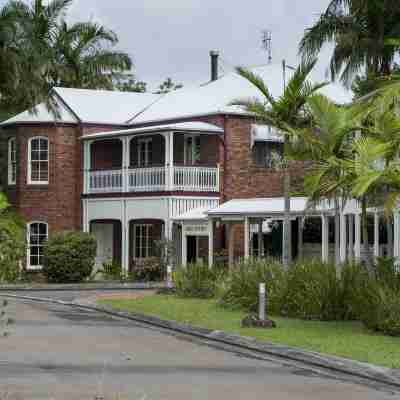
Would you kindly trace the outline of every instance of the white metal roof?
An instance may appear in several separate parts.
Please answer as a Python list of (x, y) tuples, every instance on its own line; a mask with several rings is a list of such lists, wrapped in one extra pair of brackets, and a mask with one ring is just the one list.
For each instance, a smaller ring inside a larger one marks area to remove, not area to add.
[(107, 132), (103, 132), (86, 135), (82, 137), (82, 140), (87, 140), (96, 138), (125, 135), (130, 134), (142, 134), (154, 132), (171, 131), (193, 132), (204, 133), (221, 134), (225, 131), (223, 129), (215, 125), (207, 123), (199, 122), (184, 122), (186, 123), (181, 123), (160, 125), (122, 130)]
[[(275, 198), (263, 198), (241, 199), (236, 199), (229, 201), (214, 209), (208, 211), (207, 214), (212, 217), (237, 216), (265, 216), (282, 215), (284, 212), (284, 197), (277, 197)], [(308, 211), (308, 201), (307, 197), (291, 197), (291, 214), (301, 214)], [(332, 210), (332, 206), (326, 202), (322, 203), (316, 209), (317, 213), (328, 212)]]
[[(68, 107), (77, 115), (82, 122), (109, 125), (124, 125), (131, 126), (135, 124), (154, 123), (169, 120), (212, 114), (225, 113), (244, 114), (243, 108), (229, 105), (234, 100), (240, 98), (257, 98), (263, 100), (258, 90), (245, 79), (233, 72), (200, 87), (186, 87), (163, 95), (144, 93), (140, 93), (62, 88), (53, 88), (54, 92), (66, 103), (60, 121), (65, 122), (76, 122), (69, 111)], [(279, 97), (283, 91), (283, 80), (282, 67), (279, 63), (253, 68), (251, 70), (263, 78), (274, 97)], [(10, 120), (3, 122), (2, 125), (25, 122), (45, 122), (54, 121), (53, 117), (49, 120), (49, 112), (41, 104), (35, 117), (26, 112), (18, 115)], [(352, 93), (345, 90), (341, 85), (332, 83), (320, 91), (339, 104), (349, 103), (352, 99)]]
[(206, 222), (208, 218), (207, 213), (208, 211), (213, 210), (208, 207), (209, 208), (199, 207), (201, 208), (196, 208), (177, 216), (171, 218), (175, 221), (184, 222), (195, 221), (199, 221)]
[(251, 147), (253, 147), (255, 142), (283, 142), (284, 138), (282, 134), (279, 133), (279, 131), (272, 127), (267, 125), (252, 124), (251, 129)]

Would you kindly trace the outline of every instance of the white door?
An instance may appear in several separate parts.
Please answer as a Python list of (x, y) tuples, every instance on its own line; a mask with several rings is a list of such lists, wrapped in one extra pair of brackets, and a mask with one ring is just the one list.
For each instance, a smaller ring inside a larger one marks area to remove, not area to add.
[(104, 263), (112, 261), (113, 257), (113, 224), (92, 224), (92, 234), (96, 236), (97, 242), (97, 250), (95, 266), (95, 271), (101, 269)]

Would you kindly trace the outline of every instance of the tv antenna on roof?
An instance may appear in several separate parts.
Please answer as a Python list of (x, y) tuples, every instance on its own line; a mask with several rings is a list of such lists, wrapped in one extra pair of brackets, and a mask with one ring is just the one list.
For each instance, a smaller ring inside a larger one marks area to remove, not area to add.
[(272, 33), (270, 30), (266, 30), (262, 32), (262, 48), (267, 52), (268, 56), (268, 63), (269, 65), (272, 61)]

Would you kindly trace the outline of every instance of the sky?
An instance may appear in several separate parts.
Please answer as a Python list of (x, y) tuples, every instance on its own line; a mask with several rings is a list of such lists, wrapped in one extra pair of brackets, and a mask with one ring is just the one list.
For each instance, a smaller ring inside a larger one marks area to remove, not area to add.
[[(120, 38), (119, 49), (128, 52), (133, 59), (137, 78), (148, 83), (150, 89), (159, 85), (165, 78), (170, 77), (175, 81), (187, 85), (202, 83), (210, 79), (210, 67), (209, 50), (216, 50), (220, 51), (220, 73), (227, 73), (238, 65), (248, 66), (266, 64), (267, 56), (261, 45), (262, 30), (272, 31), (272, 55), (274, 63), (279, 63), (285, 58), (288, 63), (295, 66), (298, 62), (297, 51), (299, 42), (306, 28), (311, 26), (320, 13), (324, 11), (330, 0), (249, 0), (245, 1), (215, 0), (75, 0), (68, 14), (68, 18), (72, 21), (92, 19), (115, 31)], [(330, 53), (328, 49), (322, 53), (315, 75), (320, 79), (324, 79), (328, 65)], [(7, 0), (0, 0), (1, 7)]]

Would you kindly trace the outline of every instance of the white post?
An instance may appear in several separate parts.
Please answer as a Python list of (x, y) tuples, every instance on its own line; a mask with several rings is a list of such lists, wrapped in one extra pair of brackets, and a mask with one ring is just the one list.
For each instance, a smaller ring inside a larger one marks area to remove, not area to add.
[(173, 190), (174, 188), (174, 132), (170, 132), (169, 137), (169, 180), (170, 184), (169, 186), (169, 190)]
[(187, 236), (185, 232), (184, 231), (184, 226), (182, 226), (182, 262), (182, 266), (186, 268), (187, 264)]
[(380, 248), (379, 241), (379, 216), (378, 212), (375, 212), (374, 215), (374, 257), (378, 258), (379, 256), (379, 246)]
[(261, 219), (258, 223), (258, 258), (261, 259), (264, 255), (264, 251), (263, 232), (262, 228), (263, 224), (263, 222)]
[(359, 263), (361, 260), (361, 218), (360, 214), (355, 214), (354, 219), (355, 217), (355, 248), (354, 246), (355, 252), (355, 258)]
[(349, 235), (348, 242), (349, 240), (348, 253), (348, 257), (349, 261), (352, 261), (354, 257), (354, 216), (355, 215), (351, 214), (348, 216), (349, 222)]
[(214, 244), (214, 223), (212, 219), (210, 219), (208, 223), (209, 227), (209, 268), (212, 268), (213, 264), (213, 260)]
[(129, 271), (129, 259), (130, 237), (129, 232), (130, 230), (129, 221), (126, 214), (126, 202), (124, 199), (123, 203), (124, 203), (122, 219), (121, 224), (122, 222), (122, 247), (121, 251), (122, 255), (122, 270), (126, 275)]
[(234, 264), (234, 224), (230, 222), (229, 224), (228, 222), (228, 260), (229, 268), (233, 268)]
[(249, 218), (247, 217), (245, 217), (244, 226), (244, 256), (245, 260), (248, 260), (250, 257), (250, 244), (249, 239), (250, 233), (250, 227)]
[(326, 214), (321, 216), (322, 224), (322, 262), (329, 262), (329, 218)]
[(84, 157), (83, 158), (84, 182), (83, 193), (87, 194), (90, 193), (90, 180), (91, 158), (91, 147), (92, 141), (84, 141), (83, 148), (83, 153)]
[(124, 192), (128, 192), (129, 191), (128, 186), (129, 186), (128, 177), (128, 172), (130, 164), (130, 138), (126, 137), (122, 138), (121, 139), (123, 147), (122, 154), (122, 173), (123, 187), (122, 191)]
[(399, 230), (400, 226), (400, 215), (398, 211), (395, 211), (393, 215), (394, 232), (393, 239), (393, 253), (394, 257), (396, 260), (396, 264), (398, 264), (400, 260), (400, 234)]
[(347, 254), (347, 226), (346, 215), (342, 213), (341, 212), (340, 219), (340, 260), (341, 264), (346, 262)]

